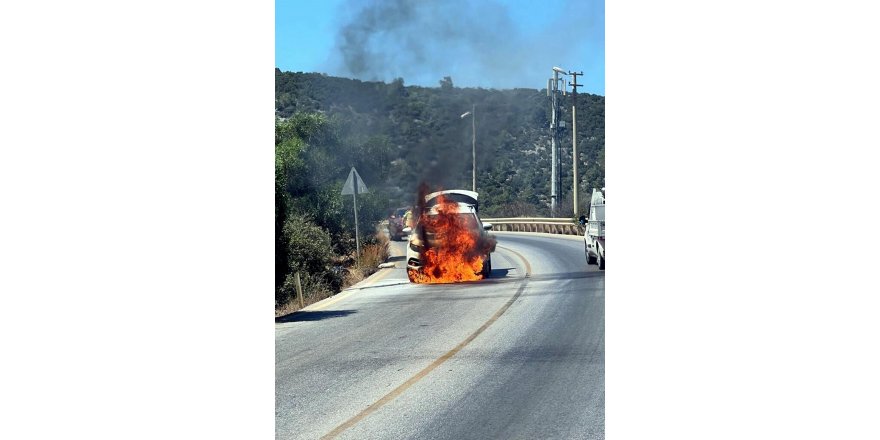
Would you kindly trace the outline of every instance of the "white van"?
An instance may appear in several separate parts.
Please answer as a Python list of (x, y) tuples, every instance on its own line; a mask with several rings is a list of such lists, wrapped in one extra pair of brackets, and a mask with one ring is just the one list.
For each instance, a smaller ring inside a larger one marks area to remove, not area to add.
[(605, 270), (605, 199), (604, 188), (601, 190), (593, 189), (590, 206), (589, 220), (584, 216), (580, 216), (580, 223), (585, 226), (584, 240), (585, 244), (585, 253), (587, 264), (598, 264), (600, 270)]

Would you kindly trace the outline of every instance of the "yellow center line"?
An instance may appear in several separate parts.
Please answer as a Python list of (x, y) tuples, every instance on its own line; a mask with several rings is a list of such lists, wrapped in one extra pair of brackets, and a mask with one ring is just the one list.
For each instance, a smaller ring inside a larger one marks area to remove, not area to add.
[(531, 267), (527, 260), (519, 253), (507, 248), (502, 248), (513, 253), (523, 261), (526, 267), (526, 273), (522, 283), (514, 296), (503, 305), (493, 316), (474, 332), (451, 350), (440, 357), (399, 386), (353, 417), (338, 426), (321, 439), (333, 439), (400, 395), (435, 369), (457, 353), (477, 337), (506, 312), (509, 307), (519, 298), (526, 286), (527, 279), (531, 274)]
[(515, 251), (512, 249), (502, 246), (495, 246), (498, 248), (503, 249), (514, 254), (522, 260), (525, 266), (526, 270), (526, 277), (530, 277), (532, 272), (532, 269), (527, 259), (519, 253)]

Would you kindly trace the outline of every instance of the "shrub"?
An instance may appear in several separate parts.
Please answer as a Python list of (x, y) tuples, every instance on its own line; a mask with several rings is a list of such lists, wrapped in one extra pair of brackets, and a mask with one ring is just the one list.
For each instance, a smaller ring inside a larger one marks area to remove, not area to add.
[(332, 266), (334, 256), (329, 233), (316, 225), (308, 217), (297, 215), (291, 215), (285, 222), (283, 228), (283, 241), (287, 244), (289, 270), (285, 277), (285, 281), (276, 293), (276, 306), (283, 305), (295, 296), (293, 277), (296, 272), (300, 272), (301, 279), (305, 296), (323, 295), (325, 291), (335, 292), (342, 284), (342, 276)]

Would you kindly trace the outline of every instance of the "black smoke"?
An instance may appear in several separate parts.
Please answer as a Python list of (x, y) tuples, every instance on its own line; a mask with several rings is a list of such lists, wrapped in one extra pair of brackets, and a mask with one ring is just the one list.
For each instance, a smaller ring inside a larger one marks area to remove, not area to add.
[(584, 28), (595, 25), (595, 13), (590, 13), (596, 1), (572, 0), (547, 3), (561, 17), (537, 31), (533, 30), (526, 35), (511, 18), (510, 7), (496, 1), (442, 0), (382, 0), (360, 1), (352, 0), (343, 5), (347, 14), (337, 35), (332, 62), (335, 70), (344, 75), (363, 80), (386, 81), (401, 77), (409, 82), (437, 86), (444, 76), (476, 78), (480, 84), (464, 84), (468, 86), (491, 84), (491, 88), (540, 87), (544, 84), (525, 80), (537, 70), (546, 70), (567, 60), (577, 46), (587, 43), (582, 36)]
[(481, 64), (490, 64), (493, 59), (500, 59), (509, 54), (509, 48), (517, 42), (508, 40), (519, 37), (511, 34), (515, 27), (504, 6), (495, 2), (474, 2), (462, 0), (436, 1), (404, 0), (366, 2), (352, 20), (340, 29), (337, 44), (345, 70), (354, 77), (368, 79), (385, 79), (389, 76), (409, 78), (425, 71), (435, 73), (437, 80), (451, 72), (456, 63), (476, 61)]

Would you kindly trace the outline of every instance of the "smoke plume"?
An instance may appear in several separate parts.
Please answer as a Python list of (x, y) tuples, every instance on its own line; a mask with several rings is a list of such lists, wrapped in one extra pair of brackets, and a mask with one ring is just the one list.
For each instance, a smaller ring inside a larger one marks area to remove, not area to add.
[(401, 77), (412, 83), (434, 86), (445, 76), (462, 79), (465, 86), (491, 84), (492, 88), (539, 87), (546, 82), (545, 76), (550, 67), (570, 60), (572, 67), (583, 68), (584, 61), (576, 61), (571, 58), (585, 44), (594, 44), (583, 36), (585, 29), (596, 26), (596, 5), (600, 6), (604, 16), (604, 3), (586, 0), (552, 3), (545, 6), (558, 17), (538, 29), (522, 30), (512, 18), (509, 7), (496, 1), (438, 0), (376, 0), (367, 2), (349, 1), (344, 7), (351, 17), (343, 23), (337, 36), (334, 70), (357, 79), (387, 81)]

